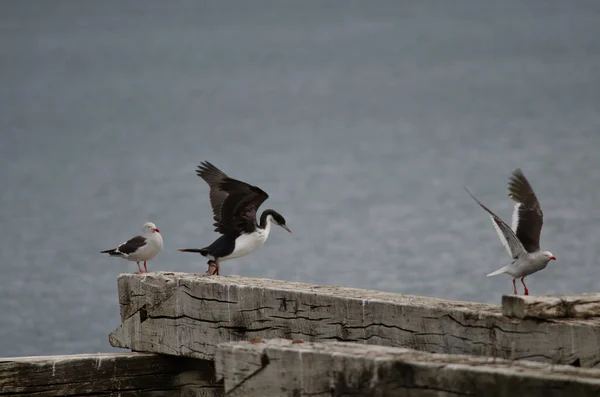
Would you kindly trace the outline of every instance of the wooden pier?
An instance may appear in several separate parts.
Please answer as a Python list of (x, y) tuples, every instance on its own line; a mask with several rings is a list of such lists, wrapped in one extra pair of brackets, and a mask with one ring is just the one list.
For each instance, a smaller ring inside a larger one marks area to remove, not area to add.
[(338, 287), (322, 286), (271, 280), (236, 277), (201, 277), (185, 274), (166, 274), (152, 273), (144, 276), (124, 275), (119, 278), (119, 295), (122, 325), (110, 335), (111, 345), (137, 351), (169, 354), (213, 360), (217, 345), (224, 342), (248, 340), (255, 337), (297, 339), (314, 342), (342, 341), (413, 349), (432, 353), (463, 354), (518, 360), (524, 359), (557, 364), (577, 364), (583, 367), (600, 366), (600, 318), (557, 318), (553, 319), (506, 317), (498, 306)]
[(190, 274), (158, 273), (122, 274), (118, 281), (121, 324), (108, 336), (111, 345), (134, 351), (129, 353), (0, 359), (0, 396), (112, 395), (117, 396), (362, 396), (600, 396), (600, 293), (568, 297), (504, 296), (500, 306), (346, 288), (231, 276), (198, 277)]
[(0, 359), (0, 396), (32, 396), (39, 397), (62, 396), (141, 396), (156, 397), (193, 396), (214, 397), (223, 395), (222, 384), (214, 382), (215, 371), (213, 362), (165, 355), (134, 353), (117, 353), (115, 354), (93, 354), (8, 358)]
[(228, 396), (406, 396), (417, 397), (440, 396), (508, 396), (538, 397), (573, 396), (598, 396), (600, 392), (600, 371), (560, 365), (556, 366), (525, 361), (520, 362), (471, 356), (424, 353), (409, 349), (335, 342), (325, 343), (297, 342), (279, 339), (266, 341), (234, 342), (219, 345), (216, 356), (217, 377), (224, 380), (225, 390)]

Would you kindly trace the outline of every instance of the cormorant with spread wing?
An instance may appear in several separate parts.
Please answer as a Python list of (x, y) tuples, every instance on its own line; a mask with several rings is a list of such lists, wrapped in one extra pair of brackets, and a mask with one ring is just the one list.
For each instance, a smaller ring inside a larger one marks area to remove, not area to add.
[(259, 224), (256, 218), (257, 211), (261, 204), (270, 196), (258, 187), (231, 178), (209, 162), (203, 162), (198, 167), (196, 173), (209, 184), (210, 191), (209, 195), (214, 217), (215, 231), (223, 234), (210, 245), (201, 249), (179, 249), (180, 252), (190, 252), (199, 253), (209, 259), (207, 275), (219, 275), (220, 263), (225, 260), (241, 257), (251, 253), (267, 240), (272, 222), (291, 233), (283, 216), (271, 209), (267, 209), (261, 214)]

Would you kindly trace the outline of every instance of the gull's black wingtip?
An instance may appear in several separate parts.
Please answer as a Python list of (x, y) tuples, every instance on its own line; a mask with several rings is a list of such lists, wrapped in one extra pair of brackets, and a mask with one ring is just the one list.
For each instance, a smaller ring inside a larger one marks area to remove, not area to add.
[(476, 199), (471, 191), (465, 186), (463, 186), (463, 188), (472, 198)]

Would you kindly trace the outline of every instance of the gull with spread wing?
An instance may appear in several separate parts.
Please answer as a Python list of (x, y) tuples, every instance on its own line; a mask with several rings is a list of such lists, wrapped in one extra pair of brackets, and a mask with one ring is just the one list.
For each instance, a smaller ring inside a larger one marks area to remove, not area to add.
[(507, 274), (513, 277), (513, 292), (517, 295), (516, 279), (520, 278), (524, 288), (524, 294), (528, 296), (529, 292), (524, 280), (525, 277), (545, 268), (550, 260), (556, 260), (555, 256), (549, 251), (540, 251), (539, 241), (543, 222), (543, 213), (538, 200), (531, 186), (520, 169), (516, 169), (512, 174), (509, 183), (509, 197), (515, 202), (512, 219), (512, 228), (477, 199), (469, 190), (465, 188), (469, 194), (483, 209), (489, 213), (499, 237), (512, 259), (511, 263), (487, 275), (492, 276), (500, 274)]

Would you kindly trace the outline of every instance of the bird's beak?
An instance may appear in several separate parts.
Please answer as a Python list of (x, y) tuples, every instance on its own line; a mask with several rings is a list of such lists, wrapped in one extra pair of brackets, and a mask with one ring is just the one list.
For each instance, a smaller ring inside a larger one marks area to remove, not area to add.
[(291, 229), (287, 226), (283, 224), (284, 225), (280, 225), (280, 226), (290, 233), (292, 233)]
[(161, 231), (157, 228), (154, 228), (153, 231), (155, 232), (159, 232)]
[(550, 259), (551, 260), (556, 260), (556, 257), (555, 256), (551, 256)]

